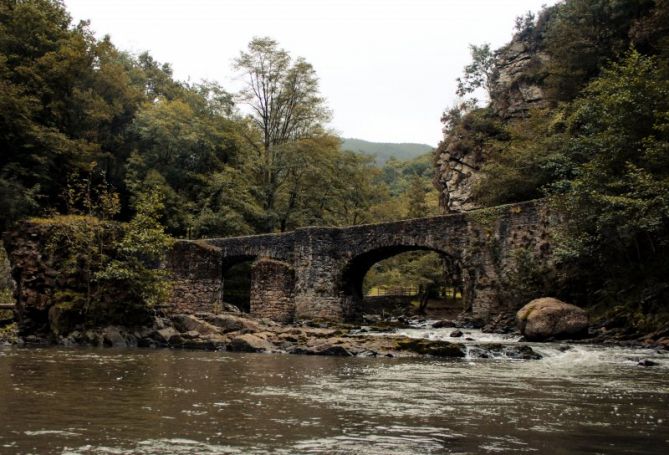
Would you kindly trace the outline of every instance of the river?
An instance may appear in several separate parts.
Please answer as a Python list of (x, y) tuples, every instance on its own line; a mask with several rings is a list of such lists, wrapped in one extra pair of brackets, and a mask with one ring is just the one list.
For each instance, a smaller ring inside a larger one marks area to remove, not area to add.
[[(0, 347), (0, 454), (221, 454), (252, 453), (401, 454), (519, 454), (669, 454), (669, 353), (633, 349), (575, 345), (566, 350), (559, 344), (533, 345), (545, 357), (541, 360), (475, 359), (442, 360), (438, 359), (353, 358), (138, 349), (30, 348)], [(401, 332), (414, 337), (445, 338), (449, 330), (410, 329)], [(467, 335), (479, 341), (502, 339), (473, 331)], [(651, 359), (659, 365), (644, 368), (636, 364), (642, 359)]]

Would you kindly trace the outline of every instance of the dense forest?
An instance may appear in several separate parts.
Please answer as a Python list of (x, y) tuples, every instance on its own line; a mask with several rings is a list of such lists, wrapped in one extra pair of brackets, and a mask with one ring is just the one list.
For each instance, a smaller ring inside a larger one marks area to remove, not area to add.
[[(477, 171), (468, 174), (471, 193), (463, 196), (444, 178), (441, 183), (444, 206), (460, 203), (489, 206), (545, 197), (564, 216), (564, 223), (555, 235), (563, 287), (552, 284), (552, 289), (561, 289), (565, 299), (594, 309), (621, 323), (646, 328), (665, 324), (669, 318), (669, 124), (669, 0), (567, 0), (543, 9), (537, 16), (530, 13), (517, 19), (515, 36), (510, 44), (494, 52), (488, 45), (471, 45), (472, 61), (457, 84), (461, 101), (443, 115), (445, 137), (435, 155), (445, 169), (453, 169), (444, 160), (469, 160)], [(483, 93), (488, 102), (483, 103), (472, 98)]]

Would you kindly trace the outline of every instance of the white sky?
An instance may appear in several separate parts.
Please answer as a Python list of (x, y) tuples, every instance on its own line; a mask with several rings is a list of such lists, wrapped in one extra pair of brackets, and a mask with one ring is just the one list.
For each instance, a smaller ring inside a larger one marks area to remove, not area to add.
[(441, 138), (440, 114), (455, 101), (455, 80), (469, 61), (468, 44), (489, 42), (496, 48), (508, 42), (512, 36), (514, 19), (529, 10), (537, 12), (543, 3), (553, 4), (555, 0), (169, 0), (64, 0), (74, 20), (90, 19), (92, 28), (100, 38), (108, 33), (118, 48), (137, 53), (147, 50), (159, 61), (171, 63), (177, 79), (196, 81), (203, 79), (216, 80), (231, 92), (240, 86), (231, 68), (231, 62), (254, 36), (271, 36), (294, 56), (301, 56), (313, 64), (320, 79), (321, 90), (334, 114), (331, 127), (343, 136), (382, 142), (417, 142), (436, 145)]

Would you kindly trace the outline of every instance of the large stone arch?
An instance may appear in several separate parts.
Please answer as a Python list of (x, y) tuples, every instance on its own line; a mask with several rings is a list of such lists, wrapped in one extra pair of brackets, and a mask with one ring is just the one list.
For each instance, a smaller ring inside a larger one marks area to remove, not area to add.
[(362, 289), (364, 279), (371, 267), (380, 262), (398, 255), (404, 253), (415, 251), (434, 252), (439, 254), (443, 258), (447, 258), (450, 264), (458, 264), (460, 259), (451, 251), (446, 251), (443, 249), (430, 246), (421, 245), (393, 244), (395, 245), (383, 246), (366, 251), (355, 256), (346, 262), (342, 268), (338, 278), (338, 293), (345, 302), (350, 302), (345, 305), (349, 310), (349, 314), (346, 315), (347, 319), (355, 319), (361, 314), (364, 297)]

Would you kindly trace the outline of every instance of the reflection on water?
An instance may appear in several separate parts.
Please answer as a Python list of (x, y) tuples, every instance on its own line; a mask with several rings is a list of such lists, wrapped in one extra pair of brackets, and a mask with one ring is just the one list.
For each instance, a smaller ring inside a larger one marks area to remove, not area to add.
[[(323, 453), (407, 454), (426, 453), (566, 453), (669, 453), (669, 355), (646, 351), (578, 346), (562, 352), (556, 344), (536, 348), (546, 357), (541, 361), (374, 359), (153, 350), (34, 349), (0, 348), (0, 453), (134, 454)], [(644, 368), (635, 365), (641, 356), (661, 363), (658, 367)]]

